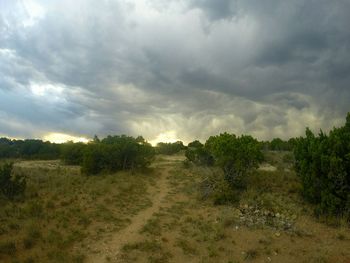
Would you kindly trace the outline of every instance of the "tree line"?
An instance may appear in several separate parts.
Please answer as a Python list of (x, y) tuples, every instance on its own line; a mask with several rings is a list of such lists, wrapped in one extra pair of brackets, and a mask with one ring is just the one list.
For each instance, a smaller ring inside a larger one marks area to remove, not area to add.
[(61, 149), (61, 145), (49, 142), (44, 142), (41, 140), (34, 139), (18, 140), (13, 140), (6, 138), (0, 138), (0, 159), (9, 158), (34, 159), (57, 159), (60, 157)]
[[(67, 142), (62, 144), (52, 143), (48, 141), (44, 141), (37, 139), (30, 139), (20, 140), (5, 138), (0, 138), (0, 159), (38, 159), (45, 160), (62, 159), (68, 164), (78, 165), (82, 163), (82, 153), (85, 149), (86, 143), (79, 143)], [(173, 143), (160, 142), (154, 147), (153, 147), (156, 154), (162, 154), (169, 155), (176, 154), (189, 148), (195, 147), (199, 151), (201, 143), (197, 140), (185, 146), (181, 140)], [(275, 138), (274, 140), (259, 142), (261, 149), (265, 150), (288, 151), (292, 150), (295, 144), (295, 138), (285, 141), (279, 138)], [(89, 144), (101, 142), (104, 144), (113, 137), (117, 137), (119, 136), (108, 136), (107, 138), (100, 140), (96, 135), (94, 140)], [(122, 141), (127, 138), (131, 138), (130, 136), (120, 135)], [(197, 157), (206, 159), (204, 151), (201, 156), (200, 153)], [(205, 160), (195, 160), (201, 163), (206, 162)], [(140, 136), (139, 139), (143, 137)]]

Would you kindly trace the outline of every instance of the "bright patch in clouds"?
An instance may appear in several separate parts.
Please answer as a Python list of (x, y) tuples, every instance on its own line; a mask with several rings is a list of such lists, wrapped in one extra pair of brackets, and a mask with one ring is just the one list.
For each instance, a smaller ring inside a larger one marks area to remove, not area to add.
[(32, 26), (40, 19), (45, 15), (45, 11), (43, 7), (36, 2), (31, 0), (27, 0), (23, 2), (24, 7), (27, 13), (27, 19), (23, 20), (23, 25), (24, 27), (28, 27)]
[(162, 142), (173, 143), (180, 140), (177, 136), (175, 131), (168, 131), (161, 133), (154, 139), (150, 141), (151, 144), (155, 146), (157, 143)]
[(64, 143), (68, 141), (79, 142), (87, 143), (90, 140), (84, 137), (78, 137), (66, 134), (60, 133), (51, 133), (46, 135), (43, 138), (44, 141), (49, 141), (55, 143)]
[(59, 86), (51, 85), (53, 84), (45, 84), (31, 83), (30, 88), (32, 93), (37, 96), (46, 96), (50, 95), (59, 96), (62, 94), (63, 88)]

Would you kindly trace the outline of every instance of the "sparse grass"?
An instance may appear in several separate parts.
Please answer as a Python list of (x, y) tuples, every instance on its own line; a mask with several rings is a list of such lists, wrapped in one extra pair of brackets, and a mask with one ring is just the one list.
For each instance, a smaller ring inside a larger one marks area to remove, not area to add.
[(176, 245), (181, 248), (184, 254), (189, 255), (193, 255), (197, 254), (197, 251), (195, 247), (188, 241), (184, 239), (179, 239), (178, 241), (177, 239)]
[(329, 262), (325, 256), (320, 255), (318, 256), (317, 256), (311, 259), (312, 260), (308, 262), (315, 263), (327, 263)]
[[(161, 168), (170, 170), (167, 179), (169, 190), (160, 204), (159, 210), (151, 216), (140, 229), (135, 229), (141, 237), (123, 246), (120, 255), (123, 262), (199, 262), (203, 263), (226, 262), (273, 262), (331, 262), (330, 258), (343, 262), (350, 258), (347, 222), (339, 221), (339, 227), (333, 228), (314, 220), (309, 205), (304, 203), (299, 194), (300, 188), (299, 180), (293, 171), (283, 169), (289, 166), (290, 156), (284, 157), (275, 152), (269, 156), (277, 167), (277, 171), (258, 171), (250, 176), (247, 191), (240, 196), (240, 204), (227, 203), (219, 206), (214, 206), (212, 197), (202, 199), (200, 193), (199, 182), (212, 173), (214, 180), (219, 170), (193, 166), (184, 168), (182, 163), (177, 161), (172, 163), (168, 156), (156, 159)], [(158, 187), (154, 171), (150, 170), (143, 174), (137, 173), (123, 173), (90, 177), (81, 176), (75, 167), (61, 166), (60, 170), (52, 164), (48, 170), (34, 162), (35, 168), (30, 168), (31, 162), (26, 162), (24, 169), (30, 179), (26, 195), (26, 200), (22, 203), (11, 203), (0, 201), (0, 245), (0, 262), (72, 262), (83, 263), (89, 254), (88, 246), (93, 247), (96, 241), (107, 241), (111, 233), (121, 229), (133, 220), (133, 216), (146, 207), (151, 205), (151, 196), (147, 196), (147, 186), (151, 185), (152, 191)], [(247, 205), (253, 215), (256, 210), (280, 213), (282, 222), (294, 218), (297, 227), (290, 230), (281, 229), (272, 223), (266, 228), (251, 227), (242, 223), (242, 217), (249, 221), (250, 214), (243, 213), (242, 205)], [(105, 258), (106, 262), (114, 262), (114, 257)], [(327, 243), (327, 254), (323, 252)]]
[(141, 230), (141, 233), (147, 233), (153, 235), (159, 236), (161, 233), (161, 229), (160, 222), (159, 218), (152, 218), (147, 221), (147, 222), (143, 227)]
[(343, 233), (338, 233), (336, 236), (337, 239), (342, 241), (347, 240), (347, 236)]
[(131, 244), (127, 244), (123, 246), (123, 251), (138, 250), (145, 252), (145, 251), (150, 252), (155, 252), (161, 250), (161, 246), (158, 242), (152, 241), (144, 241), (140, 242)]
[(146, 240), (138, 242), (124, 245), (122, 249), (123, 253), (124, 251), (123, 257), (126, 262), (133, 262), (137, 261), (137, 258), (140, 258), (142, 262), (145, 262), (146, 257), (147, 258), (147, 262), (152, 263), (164, 263), (169, 261), (169, 259), (173, 256), (168, 252), (166, 252), (162, 246), (158, 241), (154, 240)]
[(244, 259), (245, 260), (253, 260), (257, 258), (258, 256), (258, 251), (255, 249), (249, 249), (249, 250), (245, 252)]
[[(75, 166), (63, 166), (57, 161), (26, 161), (15, 165), (15, 171), (27, 175), (27, 188), (23, 202), (11, 202), (0, 199), (0, 262), (11, 262), (11, 258), (16, 257), (19, 262), (37, 260), (31, 256), (36, 255), (43, 261), (68, 262), (83, 262), (86, 254), (86, 245), (92, 240), (96, 240), (125, 226), (129, 221), (129, 217), (151, 204), (147, 196), (147, 187), (155, 181), (154, 172), (149, 168), (145, 174), (138, 172), (121, 172), (116, 174), (91, 177), (80, 175), (79, 168)], [(10, 236), (15, 240), (18, 240), (18, 244), (5, 239)]]

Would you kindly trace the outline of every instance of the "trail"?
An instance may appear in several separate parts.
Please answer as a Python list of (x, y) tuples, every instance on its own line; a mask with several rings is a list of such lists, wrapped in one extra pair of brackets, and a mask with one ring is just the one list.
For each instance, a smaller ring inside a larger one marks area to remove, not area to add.
[(120, 262), (121, 249), (125, 244), (139, 241), (141, 238), (141, 234), (138, 233), (146, 223), (152, 216), (156, 212), (160, 209), (162, 202), (169, 191), (168, 176), (171, 166), (167, 164), (167, 167), (161, 168), (161, 174), (160, 178), (157, 182), (157, 185), (150, 188), (150, 192), (152, 204), (152, 206), (141, 211), (131, 219), (131, 223), (125, 228), (114, 234), (111, 239), (106, 240), (102, 240), (101, 242), (94, 245), (94, 250), (100, 252), (96, 254), (92, 254), (87, 257), (87, 262), (95, 263), (114, 262)]

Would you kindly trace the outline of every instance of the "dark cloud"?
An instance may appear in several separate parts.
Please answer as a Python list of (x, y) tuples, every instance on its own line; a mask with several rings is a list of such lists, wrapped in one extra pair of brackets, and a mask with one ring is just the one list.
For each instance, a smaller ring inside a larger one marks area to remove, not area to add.
[(285, 138), (302, 134), (305, 127), (328, 129), (340, 123), (349, 109), (350, 93), (350, 32), (348, 28), (350, 21), (350, 3), (344, 0), (328, 1), (285, 1), (201, 0), (165, 1), (161, 0), (143, 1), (51, 1), (30, 0), (2, 2), (0, 10), (0, 114), (2, 118), (0, 125), (0, 134), (24, 137), (39, 137), (51, 132), (58, 132), (88, 136), (95, 134), (122, 133), (141, 134), (152, 140), (162, 133), (170, 133), (186, 141), (196, 138), (204, 139), (209, 135), (227, 130), (236, 133), (250, 133), (262, 139), (278, 136)]

